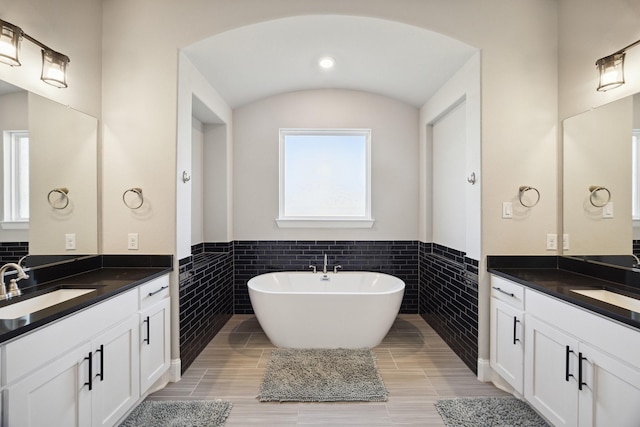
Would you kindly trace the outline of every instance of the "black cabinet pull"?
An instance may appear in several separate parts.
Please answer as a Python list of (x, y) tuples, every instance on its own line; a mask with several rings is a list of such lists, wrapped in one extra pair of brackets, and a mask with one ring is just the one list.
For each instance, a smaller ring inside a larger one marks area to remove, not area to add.
[(507, 292), (498, 287), (495, 287), (494, 285), (493, 289), (497, 290), (497, 291), (502, 293), (511, 297), (515, 297), (516, 296), (512, 293)]
[(570, 372), (570, 367), (569, 369), (570, 361), (570, 353), (574, 353), (573, 352), (567, 344), (566, 348), (566, 352), (565, 369), (565, 378), (566, 382), (568, 382), (570, 377), (574, 377), (573, 376)]
[(162, 286), (162, 287), (153, 292), (149, 292), (148, 295), (150, 297), (158, 293), (167, 288), (169, 287), (167, 286)]
[(520, 322), (515, 315), (514, 317), (513, 320), (513, 343), (515, 346), (517, 342), (521, 340), (517, 338), (517, 324), (520, 323)]
[(146, 332), (147, 338), (143, 339), (143, 342), (146, 342), (148, 346), (149, 344), (150, 346), (150, 318), (148, 315), (145, 320), (142, 322), (146, 323)]
[(579, 352), (579, 356), (578, 377), (578, 386), (579, 390), (582, 390), (582, 386), (585, 385), (586, 387), (587, 383), (583, 381), (583, 373), (582, 362), (583, 360), (587, 361), (587, 358), (583, 356), (581, 352)]
[(88, 382), (85, 382), (84, 385), (88, 385), (89, 390), (91, 391), (92, 389), (92, 379), (93, 375), (92, 366), (92, 351), (91, 353), (90, 351), (88, 356), (84, 358), (84, 360), (88, 360)]
[(100, 381), (103, 381), (104, 379), (103, 375), (104, 371), (104, 346), (102, 345), (100, 345), (100, 347), (97, 351), (96, 349), (96, 353), (99, 352), (100, 354), (100, 373), (96, 375), (100, 378)]

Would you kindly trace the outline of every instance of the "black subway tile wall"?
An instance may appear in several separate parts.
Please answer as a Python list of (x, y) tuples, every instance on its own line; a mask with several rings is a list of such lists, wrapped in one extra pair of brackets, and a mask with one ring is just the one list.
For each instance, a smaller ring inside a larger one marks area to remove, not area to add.
[(310, 271), (309, 264), (322, 270), (324, 253), (328, 255), (328, 268), (332, 270), (335, 265), (341, 265), (344, 271), (370, 271), (387, 273), (398, 277), (405, 281), (405, 293), (401, 308), (401, 313), (418, 313), (418, 243), (414, 241), (235, 241), (234, 246), (234, 257), (235, 271), (234, 286), (235, 314), (249, 314), (253, 313), (248, 293), (247, 282), (254, 276), (265, 273), (279, 271)]
[(465, 256), (465, 253), (432, 243), (420, 243), (420, 314), (436, 331), (471, 370), (477, 374), (478, 340), (478, 262)]
[(28, 242), (0, 242), (0, 265), (7, 263), (15, 263), (19, 261), (22, 257), (28, 255)]
[(228, 243), (205, 243), (193, 246), (191, 256), (180, 261), (180, 335), (182, 367), (184, 371), (233, 313), (238, 314), (252, 314), (253, 310), (248, 296), (247, 281), (258, 274), (279, 271), (310, 271), (309, 264), (322, 268), (325, 253), (328, 257), (328, 268), (332, 270), (335, 265), (341, 265), (344, 271), (378, 271), (394, 275), (405, 281), (406, 287), (400, 313), (419, 313), (446, 341), (472, 371), (476, 372), (477, 355), (478, 297), (478, 261), (466, 257), (464, 253), (435, 244), (412, 241), (236, 241)]
[(192, 256), (179, 260), (179, 300), (181, 369), (183, 373), (197, 356), (231, 317), (233, 313), (233, 243), (216, 243), (196, 245), (192, 248)]

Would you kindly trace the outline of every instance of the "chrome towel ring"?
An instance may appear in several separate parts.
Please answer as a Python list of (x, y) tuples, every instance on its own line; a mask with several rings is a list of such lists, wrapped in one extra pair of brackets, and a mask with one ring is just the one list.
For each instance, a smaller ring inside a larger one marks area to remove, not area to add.
[[(611, 192), (606, 187), (602, 186), (593, 185), (589, 187), (590, 194), (589, 199), (590, 203), (595, 207), (599, 207), (598, 208), (606, 206), (610, 202), (611, 196)], [(598, 192), (606, 192), (606, 200), (602, 203), (597, 203), (598, 196)]]
[[(136, 187), (132, 188), (126, 190), (123, 194), (122, 198), (125, 205), (129, 208), (133, 210), (139, 209), (144, 203), (144, 199), (141, 188)], [(135, 195), (128, 197), (128, 193)], [(137, 201), (134, 199), (138, 199)]]
[[(529, 186), (520, 186), (519, 189), (519, 200), (522, 205), (529, 208), (533, 207), (537, 205), (540, 199), (540, 193), (536, 188)], [(527, 204), (523, 199), (525, 193), (530, 192), (530, 191), (535, 192), (536, 196), (535, 197), (535, 201), (532, 203)]]
[[(48, 202), (52, 208), (59, 210), (65, 209), (69, 205), (68, 188), (63, 187), (59, 188), (55, 188), (48, 193), (47, 198)], [(52, 196), (57, 196), (57, 197), (52, 199)]]

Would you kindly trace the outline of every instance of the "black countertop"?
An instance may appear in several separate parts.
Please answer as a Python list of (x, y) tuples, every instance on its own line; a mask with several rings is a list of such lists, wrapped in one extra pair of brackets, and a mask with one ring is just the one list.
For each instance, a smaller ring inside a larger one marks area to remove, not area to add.
[(22, 296), (0, 302), (0, 308), (18, 302), (60, 289), (92, 289), (92, 291), (72, 299), (16, 319), (0, 319), (0, 343), (4, 342), (73, 313), (83, 309), (138, 286), (141, 284), (172, 271), (172, 267), (131, 267), (105, 267), (72, 275), (29, 287), (23, 291)]
[(496, 275), (565, 301), (636, 328), (640, 329), (640, 313), (633, 311), (573, 292), (571, 290), (606, 290), (634, 298), (640, 299), (640, 288), (629, 284), (612, 281), (549, 265), (538, 268), (528, 265), (524, 267), (493, 267), (489, 266), (489, 272)]

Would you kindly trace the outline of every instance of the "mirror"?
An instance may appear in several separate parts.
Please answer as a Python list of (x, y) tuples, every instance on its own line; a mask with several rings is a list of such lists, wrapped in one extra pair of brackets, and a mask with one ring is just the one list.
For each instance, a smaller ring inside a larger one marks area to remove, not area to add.
[(631, 267), (637, 262), (632, 258), (634, 238), (632, 212), (632, 192), (635, 186), (632, 182), (634, 178), (632, 163), (634, 129), (640, 129), (640, 95), (634, 95), (607, 104), (567, 119), (563, 123), (563, 233), (568, 236), (568, 248), (563, 249), (563, 255), (578, 256), (598, 262)]
[[(28, 255), (57, 255), (74, 258), (82, 255), (98, 253), (97, 172), (97, 119), (81, 112), (0, 81), (0, 128), (3, 138), (3, 144), (0, 153), (0, 174), (3, 182), (0, 200), (2, 224), (0, 228), (0, 242), (5, 246), (16, 243), (19, 248), (28, 245)], [(9, 183), (13, 176), (9, 174), (11, 152), (7, 150), (6, 136), (9, 131), (28, 131), (28, 174), (20, 179), (28, 183), (28, 190)], [(27, 205), (29, 219), (28, 228), (18, 222), (7, 223), (7, 206), (15, 202), (6, 203), (9, 190), (14, 192), (13, 199), (22, 200), (22, 206)], [(57, 190), (66, 189), (67, 193), (63, 194)], [(29, 194), (25, 202), (25, 192)]]

